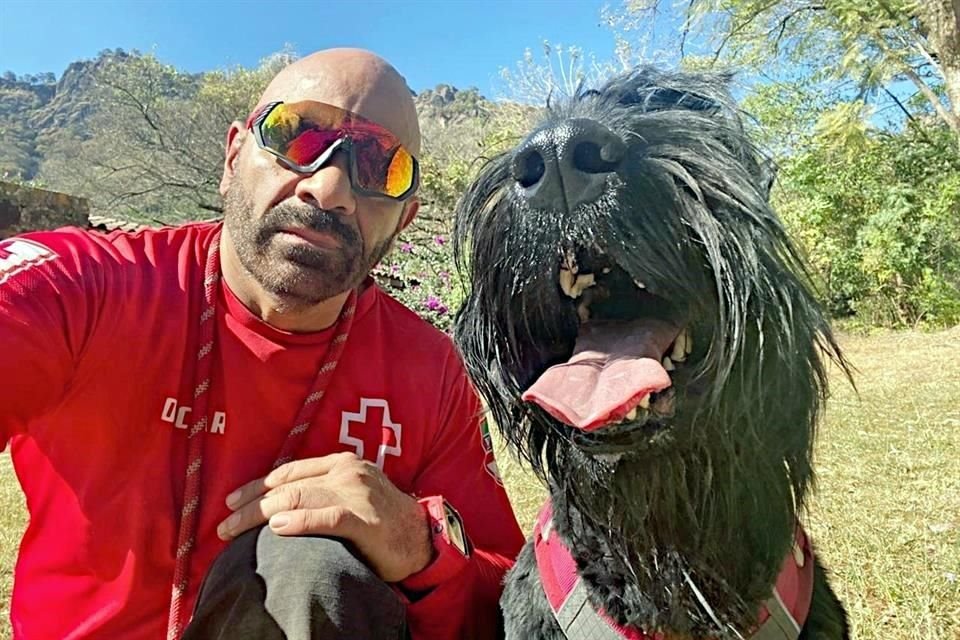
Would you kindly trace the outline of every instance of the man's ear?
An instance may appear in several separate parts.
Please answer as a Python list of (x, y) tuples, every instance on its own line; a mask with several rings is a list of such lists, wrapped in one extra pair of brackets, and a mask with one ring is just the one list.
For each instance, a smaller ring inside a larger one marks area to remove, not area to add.
[(236, 172), (236, 167), (245, 137), (244, 133), (245, 129), (243, 123), (239, 121), (234, 121), (227, 132), (224, 164), (222, 176), (220, 184), (220, 193), (225, 196)]
[(399, 225), (398, 232), (406, 228), (414, 219), (420, 207), (420, 200), (415, 196), (409, 199), (404, 203), (404, 207)]

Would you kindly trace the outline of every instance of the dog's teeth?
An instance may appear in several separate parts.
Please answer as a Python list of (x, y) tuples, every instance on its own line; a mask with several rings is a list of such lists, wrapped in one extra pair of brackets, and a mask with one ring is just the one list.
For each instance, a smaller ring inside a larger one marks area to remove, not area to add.
[(693, 346), (692, 336), (688, 328), (684, 330), (685, 340), (685, 350), (686, 354), (690, 354), (692, 352)]
[(647, 394), (641, 399), (637, 406), (644, 409), (648, 409), (650, 405), (650, 394)]
[(635, 407), (630, 411), (626, 414), (625, 419), (627, 421), (632, 421), (636, 419), (638, 412), (637, 408)]
[(578, 276), (574, 281), (572, 289), (574, 298), (580, 297), (584, 290), (595, 285), (595, 276), (593, 273), (589, 273)]
[(646, 288), (645, 284), (641, 281), (635, 278), (634, 283), (638, 288), (642, 289), (646, 289)]
[(605, 267), (602, 269), (602, 273), (604, 274), (608, 274), (611, 272), (611, 268), (609, 267)]
[(675, 366), (670, 358), (671, 357), (664, 357), (662, 361), (662, 365), (665, 370), (669, 372), (675, 370)]
[(674, 362), (681, 362), (685, 361), (688, 352), (686, 348), (686, 331), (679, 333), (676, 339), (671, 353), (669, 357)]
[(559, 273), (559, 284), (564, 293), (569, 297), (576, 299), (580, 297), (586, 289), (595, 285), (595, 275), (590, 273), (577, 276), (574, 272), (566, 269), (561, 269)]

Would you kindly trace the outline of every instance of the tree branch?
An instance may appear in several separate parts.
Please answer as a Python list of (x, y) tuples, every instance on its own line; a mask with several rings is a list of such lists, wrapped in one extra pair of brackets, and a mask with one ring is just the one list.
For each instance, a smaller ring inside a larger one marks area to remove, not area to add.
[(903, 74), (910, 79), (932, 106), (939, 117), (960, 139), (960, 118), (947, 109), (939, 97), (916, 72), (911, 65), (889, 47), (883, 39), (881, 35), (875, 32), (874, 37), (876, 45), (883, 55), (900, 67)]
[(683, 30), (681, 35), (680, 48), (680, 57), (682, 61), (685, 57), (685, 50), (686, 40), (690, 32), (690, 17), (692, 14), (693, 7), (697, 0), (690, 0), (686, 12), (688, 18), (684, 21)]
[(827, 8), (823, 5), (808, 5), (793, 10), (781, 19), (778, 26), (768, 31), (767, 35), (770, 36), (775, 30), (779, 31), (774, 41), (773, 45), (775, 53), (779, 56), (780, 50), (780, 43), (784, 37), (785, 31), (789, 21), (796, 16), (806, 11), (822, 11)]
[(758, 8), (742, 22), (731, 28), (729, 32), (722, 38), (714, 55), (713, 63), (715, 64), (719, 59), (728, 42), (745, 30), (762, 14), (774, 7), (781, 1), (779, 0), (772, 0), (767, 4)]
[(917, 130), (923, 139), (932, 145), (933, 141), (929, 137), (926, 131), (920, 122), (915, 117), (905, 106), (896, 95), (891, 92), (886, 86), (882, 86), (884, 91), (894, 102), (906, 116), (910, 122), (912, 122), (917, 125)]

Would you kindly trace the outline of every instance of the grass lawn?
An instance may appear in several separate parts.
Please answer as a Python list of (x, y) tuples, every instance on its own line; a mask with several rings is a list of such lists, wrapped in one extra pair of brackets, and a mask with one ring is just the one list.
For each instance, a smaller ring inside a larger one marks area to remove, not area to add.
[[(820, 484), (806, 523), (828, 567), (832, 570), (835, 585), (850, 614), (855, 638), (862, 640), (955, 640), (960, 638), (960, 327), (935, 333), (903, 332), (863, 336), (844, 334), (840, 340), (857, 372), (857, 393), (837, 375), (816, 455)], [(8, 605), (15, 552), (26, 517), (7, 453), (0, 458), (0, 639), (9, 639)], [(500, 453), (499, 463), (520, 520), (528, 531), (544, 493), (506, 453)]]

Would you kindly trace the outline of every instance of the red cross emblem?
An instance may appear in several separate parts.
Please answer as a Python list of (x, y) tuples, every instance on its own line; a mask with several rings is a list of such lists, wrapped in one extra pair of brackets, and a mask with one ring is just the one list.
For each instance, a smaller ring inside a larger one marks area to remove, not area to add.
[(401, 425), (392, 421), (387, 400), (361, 398), (359, 412), (342, 412), (339, 442), (352, 447), (359, 457), (375, 463), (378, 468), (383, 469), (386, 455), (400, 456), (401, 452)]

